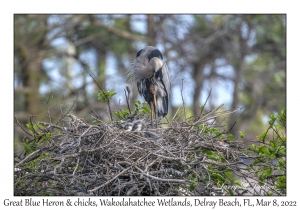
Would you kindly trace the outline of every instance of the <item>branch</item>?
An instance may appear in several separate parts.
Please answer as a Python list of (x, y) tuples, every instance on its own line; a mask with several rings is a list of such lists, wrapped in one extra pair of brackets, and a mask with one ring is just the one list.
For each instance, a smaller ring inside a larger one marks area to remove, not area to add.
[(109, 97), (107, 96), (105, 92), (102, 88), (94, 78), (91, 74), (89, 74), (93, 79), (99, 88), (100, 90), (104, 95), (107, 101), (109, 111), (111, 122), (113, 121), (112, 114), (111, 110)]
[(116, 28), (108, 26), (103, 23), (99, 21), (93, 23), (97, 26), (105, 29), (109, 32), (120, 37), (130, 40), (135, 41), (143, 41), (148, 42), (149, 40), (149, 39), (143, 36), (133, 34), (126, 31), (122, 31)]

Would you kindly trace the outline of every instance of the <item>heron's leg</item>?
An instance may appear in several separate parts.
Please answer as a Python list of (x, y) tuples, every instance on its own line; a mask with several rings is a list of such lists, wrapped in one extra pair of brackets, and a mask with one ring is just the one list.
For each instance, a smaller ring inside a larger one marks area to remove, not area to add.
[(155, 88), (153, 84), (151, 84), (150, 87), (150, 91), (153, 95), (154, 103), (155, 119), (156, 123), (156, 129), (158, 127), (158, 123), (157, 119), (158, 117), (157, 116), (157, 112), (156, 99), (156, 95)]
[(151, 126), (153, 126), (153, 121), (154, 109), (153, 102), (150, 102), (151, 112)]
[(158, 115), (156, 103), (156, 94), (153, 94), (154, 100), (154, 105), (155, 109), (154, 107), (155, 115), (156, 129), (158, 126)]

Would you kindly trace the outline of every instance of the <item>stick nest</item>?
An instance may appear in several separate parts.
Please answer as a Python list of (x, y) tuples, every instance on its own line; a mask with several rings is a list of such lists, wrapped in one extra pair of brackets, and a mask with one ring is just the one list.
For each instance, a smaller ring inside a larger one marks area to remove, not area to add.
[[(54, 124), (42, 122), (37, 123), (36, 133), (31, 141), (36, 141), (43, 138), (47, 140), (43, 145), (24, 153), (22, 157), (15, 157), (14, 190), (15, 195), (30, 196), (34, 195), (89, 196), (143, 196), (147, 195), (156, 196), (209, 195), (227, 195), (227, 191), (219, 187), (214, 178), (214, 171), (238, 171), (241, 164), (240, 156), (247, 156), (242, 152), (240, 141), (230, 141), (225, 134), (210, 132), (217, 128), (216, 118), (231, 113), (237, 110), (229, 110), (220, 112), (216, 109), (198, 117), (189, 118), (184, 121), (174, 117), (170, 122), (164, 124), (160, 123), (158, 129), (153, 129), (149, 121), (144, 120), (147, 128), (140, 132), (125, 131), (121, 122), (106, 123), (102, 122), (96, 125), (91, 125), (69, 113), (65, 117), (69, 122), (69, 126), (65, 127)], [(146, 137), (145, 130), (157, 134), (159, 138)], [(220, 158), (211, 159), (212, 153), (218, 153)]]

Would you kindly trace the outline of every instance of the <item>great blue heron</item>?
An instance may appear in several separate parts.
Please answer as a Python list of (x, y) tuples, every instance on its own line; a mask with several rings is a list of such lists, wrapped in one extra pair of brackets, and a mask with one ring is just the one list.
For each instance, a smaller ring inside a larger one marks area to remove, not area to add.
[(142, 137), (148, 138), (156, 140), (161, 140), (160, 136), (150, 131), (146, 128), (145, 123), (143, 120), (137, 120), (133, 121), (132, 131), (137, 132), (139, 132)]
[(133, 127), (133, 123), (129, 122), (125, 122), (127, 123), (122, 127), (124, 128), (126, 132), (131, 131)]
[(169, 71), (166, 63), (163, 63), (163, 57), (161, 52), (156, 48), (152, 46), (148, 46), (139, 51), (132, 65), (131, 71), (131, 75), (132, 75), (137, 84), (138, 92), (143, 95), (148, 104), (150, 105), (152, 114), (151, 113), (152, 120), (154, 111), (155, 111), (156, 125), (157, 128), (157, 117), (165, 117), (168, 112), (170, 89), (171, 85)]
[(132, 131), (142, 131), (145, 127), (144, 121), (142, 120), (136, 120), (134, 121), (133, 122)]

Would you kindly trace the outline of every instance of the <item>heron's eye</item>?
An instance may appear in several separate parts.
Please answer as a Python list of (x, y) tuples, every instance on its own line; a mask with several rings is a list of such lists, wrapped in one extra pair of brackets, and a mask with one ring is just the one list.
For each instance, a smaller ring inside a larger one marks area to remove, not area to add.
[(136, 57), (139, 57), (143, 49), (142, 49), (139, 51), (138, 52)]
[(163, 60), (163, 57), (161, 52), (157, 49), (156, 49), (152, 51), (151, 51), (150, 55), (148, 57), (149, 61), (154, 57), (161, 58), (159, 59)]

